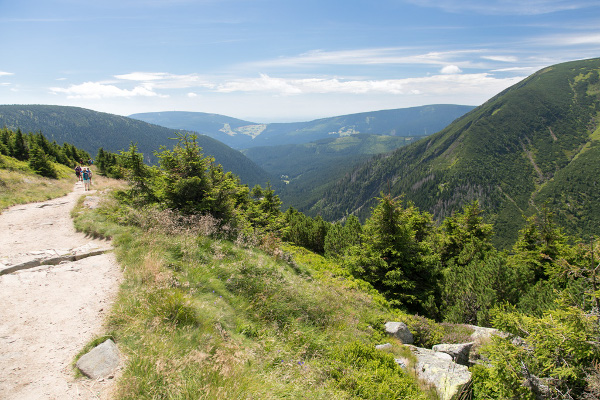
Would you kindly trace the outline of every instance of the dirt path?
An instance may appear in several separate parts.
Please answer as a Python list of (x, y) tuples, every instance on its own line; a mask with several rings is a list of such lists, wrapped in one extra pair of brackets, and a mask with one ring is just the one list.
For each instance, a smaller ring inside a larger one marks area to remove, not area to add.
[[(0, 276), (0, 399), (10, 400), (23, 399), (109, 399), (114, 380), (91, 381), (87, 379), (75, 379), (71, 364), (76, 354), (94, 337), (102, 333), (102, 325), (115, 297), (122, 277), (120, 270), (111, 252), (71, 262), (66, 262), (53, 266), (40, 266), (11, 273)], [(92, 240), (75, 231), (69, 214), (79, 197), (85, 193), (79, 182), (68, 196), (44, 202), (15, 206), (0, 214), (0, 267), (17, 264), (45, 253), (64, 254), (83, 245), (108, 248), (111, 244), (100, 240)]]

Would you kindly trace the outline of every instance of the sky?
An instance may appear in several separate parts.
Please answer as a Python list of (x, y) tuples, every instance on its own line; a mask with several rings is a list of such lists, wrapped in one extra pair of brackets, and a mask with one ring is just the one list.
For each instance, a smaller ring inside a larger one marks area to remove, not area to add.
[(302, 121), (352, 113), (435, 104), (478, 105), (540, 69), (561, 62), (600, 57), (600, 0), (171, 0), (0, 0), (0, 104), (45, 104), (74, 106), (125, 116), (135, 113), (166, 111), (193, 111), (221, 114), (258, 123)]

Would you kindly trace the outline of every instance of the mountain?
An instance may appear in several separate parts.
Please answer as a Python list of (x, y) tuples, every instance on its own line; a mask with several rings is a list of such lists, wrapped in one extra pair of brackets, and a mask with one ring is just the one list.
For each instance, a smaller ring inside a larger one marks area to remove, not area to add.
[(349, 212), (365, 217), (369, 213), (375, 197), (383, 193), (401, 196), (415, 203), (422, 210), (428, 210), (439, 221), (473, 200), (478, 199), (496, 228), (495, 244), (504, 247), (513, 242), (526, 217), (546, 206), (555, 213), (555, 220), (570, 233), (583, 238), (600, 234), (600, 197), (597, 190), (600, 185), (600, 58), (566, 63), (545, 68), (499, 94), (454, 122), (440, 132), (389, 154), (378, 156), (356, 168), (339, 181), (330, 185), (319, 201), (305, 207), (304, 211), (332, 220), (341, 218)]
[(322, 189), (327, 183), (340, 179), (357, 165), (377, 154), (389, 152), (395, 149), (413, 142), (416, 138), (363, 134), (358, 134), (344, 137), (334, 137), (304, 144), (292, 144), (275, 146), (255, 147), (241, 151), (245, 155), (270, 174), (279, 178), (279, 182), (273, 181), (285, 208), (291, 205), (295, 207), (302, 207), (320, 198), (322, 194)]
[(362, 133), (396, 136), (427, 136), (442, 129), (454, 120), (474, 108), (470, 106), (456, 105), (427, 105), (427, 106), (367, 112), (320, 119), (306, 122), (259, 124), (216, 114), (193, 112), (164, 112), (133, 114), (129, 117), (151, 123), (176, 129), (183, 129), (198, 132), (214, 138), (236, 149), (243, 149), (261, 146), (269, 146), (307, 143), (326, 138), (347, 136)]
[[(112, 152), (126, 150), (132, 142), (137, 143), (138, 151), (144, 154), (147, 162), (153, 163), (157, 161), (153, 154), (162, 145), (171, 147), (174, 141), (170, 139), (175, 137), (175, 130), (129, 118), (76, 107), (45, 105), (0, 105), (0, 126), (5, 126), (15, 130), (19, 128), (24, 132), (41, 132), (51, 141), (55, 141), (60, 144), (67, 142), (85, 150), (94, 157), (100, 147)], [(264, 185), (272, 177), (239, 152), (208, 136), (198, 135), (198, 142), (206, 155), (212, 155), (225, 169), (234, 172), (242, 181), (250, 186), (257, 184)]]

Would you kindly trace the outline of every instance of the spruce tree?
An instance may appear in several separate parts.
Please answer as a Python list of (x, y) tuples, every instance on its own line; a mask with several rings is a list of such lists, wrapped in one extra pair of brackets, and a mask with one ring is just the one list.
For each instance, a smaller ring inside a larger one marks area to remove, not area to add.
[(48, 157), (44, 152), (39, 146), (34, 145), (31, 150), (30, 154), (29, 163), (30, 167), (38, 174), (45, 177), (52, 178), (57, 178), (57, 172)]
[(29, 156), (29, 152), (25, 140), (24, 135), (19, 128), (13, 138), (12, 149), (12, 156), (17, 159), (21, 161), (26, 161)]

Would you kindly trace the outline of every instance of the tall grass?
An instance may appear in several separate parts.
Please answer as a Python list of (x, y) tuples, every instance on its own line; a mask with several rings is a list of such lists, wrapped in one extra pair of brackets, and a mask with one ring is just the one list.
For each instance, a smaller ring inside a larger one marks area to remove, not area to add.
[(102, 202), (102, 208), (74, 213), (77, 226), (91, 234), (114, 237), (117, 256), (125, 271), (125, 279), (109, 321), (109, 332), (127, 356), (128, 364), (119, 382), (117, 397), (121, 399), (376, 399), (425, 399), (414, 378), (399, 369), (389, 354), (374, 351), (374, 345), (389, 340), (383, 333), (383, 322), (399, 316), (385, 307), (384, 301), (363, 290), (361, 285), (340, 270), (328, 269), (329, 261), (291, 247), (285, 251), (271, 243), (269, 250), (275, 257), (258, 248), (240, 246), (228, 241), (215, 239), (219, 232), (210, 231), (214, 221), (202, 217), (192, 221), (179, 218), (171, 213), (154, 209), (141, 211), (128, 208), (115, 200)]

